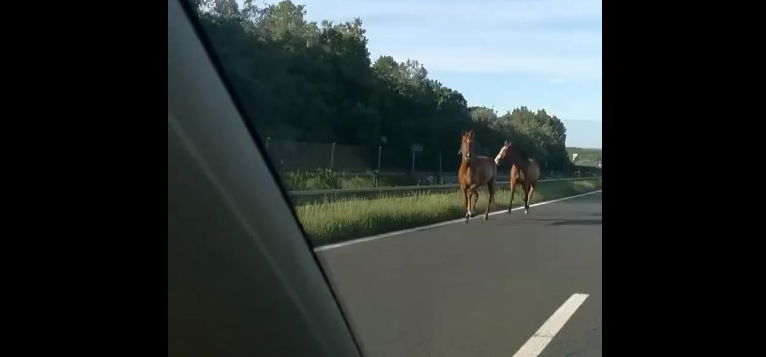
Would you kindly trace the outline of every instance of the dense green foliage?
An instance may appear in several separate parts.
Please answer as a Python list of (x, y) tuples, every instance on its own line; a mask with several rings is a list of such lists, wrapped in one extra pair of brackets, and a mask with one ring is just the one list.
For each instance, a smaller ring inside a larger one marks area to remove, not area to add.
[(384, 159), (386, 168), (410, 168), (410, 144), (421, 144), (425, 150), (419, 154), (420, 169), (436, 169), (440, 152), (444, 168), (457, 167), (459, 160), (457, 152), (461, 130), (475, 129), (479, 141), (478, 154), (495, 155), (504, 140), (511, 139), (539, 161), (545, 171), (569, 171), (571, 166), (565, 147), (566, 132), (563, 123), (543, 110), (534, 112), (522, 107), (498, 117), (494, 110), (482, 107), (469, 107), (462, 94), (429, 77), (426, 68), (414, 59), (398, 62), (388, 55), (371, 61), (361, 20), (337, 24), (325, 21), (319, 24), (305, 20), (306, 9), (287, 0), (273, 5), (256, 6), (252, 0), (246, 0), (241, 10), (234, 0), (192, 0), (192, 6), (197, 8), (201, 22), (246, 112), (261, 136), (300, 141), (360, 145), (368, 149), (369, 162), (375, 163), (378, 145), (385, 141)]

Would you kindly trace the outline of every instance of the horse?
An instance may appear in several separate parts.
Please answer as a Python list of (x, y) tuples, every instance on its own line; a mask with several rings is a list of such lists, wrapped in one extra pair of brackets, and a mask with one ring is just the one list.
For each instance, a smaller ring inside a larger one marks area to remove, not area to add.
[(511, 196), (508, 211), (510, 215), (515, 189), (518, 184), (522, 185), (524, 192), (524, 202), (525, 214), (528, 214), (529, 204), (537, 182), (540, 176), (540, 168), (538, 163), (519, 148), (508, 141), (506, 141), (494, 161), (497, 166), (507, 157), (512, 165), (510, 172), (510, 190)]
[[(496, 171), (496, 167), (495, 163), (491, 158), (484, 156), (478, 156), (474, 155), (473, 145), (475, 141), (475, 134), (472, 129), (471, 131), (463, 131), (461, 139), (461, 147), (459, 152), (462, 158), (458, 173), (459, 184), (464, 197), (464, 204), (466, 208), (465, 222), (468, 223), (470, 217), (474, 215), (475, 207), (479, 197), (478, 191), (481, 186), (487, 185), (489, 197), (484, 219), (488, 221), (488, 216), (491, 204), (494, 200)], [(471, 204), (471, 198), (473, 198), (473, 204)]]

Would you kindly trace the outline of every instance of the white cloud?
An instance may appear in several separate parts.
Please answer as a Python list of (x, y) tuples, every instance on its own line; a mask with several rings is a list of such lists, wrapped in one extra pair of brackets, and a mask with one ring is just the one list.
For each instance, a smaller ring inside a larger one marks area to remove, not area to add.
[(390, 55), (398, 60), (416, 59), (432, 71), (459, 71), (469, 73), (514, 73), (546, 76), (547, 80), (561, 83), (576, 78), (601, 79), (601, 1), (540, 0), (467, 2), (463, 1), (353, 1), (325, 0), (320, 3), (308, 2), (307, 8), (310, 19), (328, 18), (337, 21), (345, 21), (355, 17), (362, 18), (367, 34), (372, 61), (380, 55)]
[(555, 54), (600, 54), (601, 48), (601, 33), (597, 31), (569, 30), (518, 30), (473, 28), (464, 30), (448, 31), (439, 28), (408, 24), (404, 26), (383, 25), (379, 26), (368, 26), (367, 37), (378, 46), (396, 46), (401, 49), (418, 48), (425, 46), (436, 49), (447, 47), (464, 46), (471, 46), (486, 53), (495, 49), (504, 49), (519, 52)]
[(357, 1), (325, 0), (323, 1), (305, 1), (311, 16), (323, 16), (328, 19), (345, 20), (355, 17), (374, 19), (395, 19), (399, 21), (407, 20), (425, 24), (438, 23), (447, 26), (454, 26), (467, 23), (479, 23), (512, 25), (559, 24), (585, 21), (590, 22), (599, 21), (601, 14), (601, 1), (546, 0), (506, 1), (501, 0), (476, 2), (460, 1), (441, 1), (437, 0), (425, 1)]
[(456, 48), (443, 48), (439, 50), (427, 49), (416, 51), (407, 51), (407, 53), (387, 53), (399, 61), (409, 58), (416, 59), (424, 65), (428, 70), (433, 70), (478, 73), (513, 73), (541, 75), (553, 78), (560, 82), (570, 78), (588, 78), (597, 79), (601, 77), (601, 58), (592, 56), (542, 56), (515, 54), (505, 52), (485, 53), (473, 49), (463, 50)]
[[(478, 0), (474, 2), (462, 0), (292, 0), (297, 4), (305, 4), (309, 21), (319, 21), (325, 19), (338, 22), (361, 18), (369, 41), (368, 46), (373, 62), (379, 55), (390, 55), (397, 60), (416, 59), (428, 69), (432, 78), (457, 81), (453, 87), (464, 93), (478, 104), (491, 104), (499, 108), (511, 105), (538, 105), (563, 118), (601, 120), (600, 98), (601, 61), (601, 0)], [(502, 86), (493, 79), (480, 82), (468, 78), (505, 78)], [(591, 135), (594, 130), (581, 130), (582, 135)], [(578, 135), (578, 129), (574, 129), (571, 134)], [(268, 0), (273, 4), (279, 0)]]
[(505, 73), (522, 73), (546, 76), (546, 80), (559, 83), (576, 78), (601, 79), (601, 0), (494, 0), (473, 2), (450, 0), (391, 1), (369, 0), (292, 0), (298, 4), (306, 4), (307, 18), (314, 21), (325, 19), (336, 21), (347, 21), (357, 17), (362, 18), (367, 34), (372, 61), (380, 55), (390, 55), (400, 61), (409, 58), (418, 60), (430, 70), (459, 71), (470, 73), (500, 72)]

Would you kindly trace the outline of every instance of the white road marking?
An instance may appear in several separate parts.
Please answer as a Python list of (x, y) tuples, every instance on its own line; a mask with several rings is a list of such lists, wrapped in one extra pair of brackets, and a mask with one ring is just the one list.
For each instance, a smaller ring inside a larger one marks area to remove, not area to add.
[(566, 302), (553, 313), (550, 317), (537, 331), (512, 357), (535, 357), (539, 355), (552, 339), (581, 305), (589, 295), (576, 293), (571, 296)]
[[(383, 238), (414, 232), (425, 230), (465, 221), (465, 217), (457, 219), (438, 223), (419, 227), (401, 230), (352, 240), (338, 243), (320, 246), (313, 249), (315, 252), (337, 248), (355, 244), (367, 242)], [(599, 189), (599, 190), (553, 200), (541, 202), (530, 205), (532, 207), (553, 203), (601, 192), (603, 190)], [(494, 215), (507, 212), (507, 209), (492, 212), (488, 215)], [(482, 215), (471, 218), (472, 220), (479, 219), (483, 219), (483, 215)], [(511, 209), (514, 211), (520, 210), (524, 208), (523, 206)]]

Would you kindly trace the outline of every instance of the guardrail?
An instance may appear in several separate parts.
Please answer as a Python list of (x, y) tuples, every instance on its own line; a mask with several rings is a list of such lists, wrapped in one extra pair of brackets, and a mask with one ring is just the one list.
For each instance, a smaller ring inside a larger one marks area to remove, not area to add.
[[(288, 191), (289, 196), (297, 198), (302, 198), (316, 196), (348, 195), (359, 194), (380, 194), (392, 192), (440, 190), (454, 188), (459, 188), (458, 184), (448, 184), (444, 185), (432, 185), (410, 186), (380, 187), (352, 189), (307, 190), (295, 191)], [(589, 177), (566, 178), (538, 180), (538, 182), (570, 181), (579, 180), (585, 180), (602, 178), (599, 176)], [(496, 184), (501, 185), (507, 185), (510, 181), (497, 181)]]

